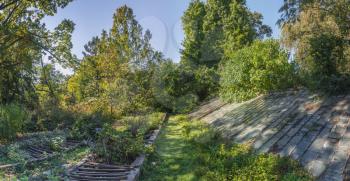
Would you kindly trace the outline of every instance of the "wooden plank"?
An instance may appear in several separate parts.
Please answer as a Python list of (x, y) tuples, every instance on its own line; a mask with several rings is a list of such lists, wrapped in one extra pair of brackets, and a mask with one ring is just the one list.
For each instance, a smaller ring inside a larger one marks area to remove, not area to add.
[[(325, 171), (337, 146), (337, 141), (329, 137), (330, 134), (333, 127), (335, 127), (336, 126), (332, 123), (335, 122), (333, 120), (329, 122), (320, 135), (313, 143), (309, 148), (308, 150), (303, 156), (301, 160), (302, 165), (310, 172), (313, 176), (318, 177)], [(343, 129), (341, 135), (345, 134), (345, 129)]]
[[(97, 175), (101, 174), (99, 175), (103, 174), (101, 175), (105, 174), (109, 175), (113, 174), (120, 175), (126, 175), (129, 173), (127, 172), (114, 172), (116, 173), (112, 172), (114, 173), (108, 172), (99, 172), (83, 171), (75, 171), (71, 173), (80, 174), (92, 174)], [(130, 171), (129, 169), (128, 171)]]
[(127, 169), (122, 169), (118, 168), (108, 169), (90, 168), (89, 168), (80, 167), (76, 169), (82, 171), (86, 171), (101, 172), (116, 172), (123, 171), (127, 171)]
[(303, 118), (306, 115), (303, 112), (304, 107), (302, 105), (306, 103), (310, 98), (311, 97), (307, 97), (306, 92), (302, 92), (300, 97), (300, 103), (304, 103), (295, 107), (283, 117), (277, 119), (270, 125), (262, 130), (260, 134), (256, 137), (252, 145), (257, 151), (258, 152), (267, 152), (270, 147), (281, 137), (299, 120)]
[(293, 150), (294, 150), (296, 146), (301, 140), (308, 131), (308, 127), (311, 127), (316, 121), (320, 119), (322, 114), (326, 111), (329, 105), (332, 101), (332, 99), (327, 99), (318, 107), (308, 114), (302, 119), (299, 121), (282, 136), (272, 147), (274, 152), (279, 152), (277, 153), (281, 156), (285, 156), (290, 155)]
[[(257, 149), (257, 150), (262, 147), (262, 145), (269, 141), (269, 140), (273, 138), (274, 135), (279, 133), (284, 128), (292, 125), (299, 119), (301, 119), (304, 114), (299, 112), (300, 105), (296, 105), (295, 107), (288, 111), (284, 117), (278, 118), (271, 124), (267, 127), (262, 130), (260, 134), (256, 137), (253, 144), (253, 148)], [(307, 99), (305, 98), (301, 98), (299, 102), (304, 103)], [(282, 135), (281, 132), (280, 135)]]
[[(259, 136), (260, 136), (263, 131), (277, 120), (281, 120), (291, 112), (295, 110), (298, 106), (298, 104), (297, 104), (300, 100), (293, 96), (289, 96), (288, 100), (284, 100), (284, 103), (279, 105), (281, 106), (277, 111), (270, 113), (269, 113), (261, 120), (253, 124), (248, 127), (238, 135), (236, 136), (235, 141), (239, 143), (243, 143), (248, 141), (249, 140), (254, 139)], [(284, 105), (288, 103), (290, 104), (286, 105)]]
[(72, 175), (68, 176), (75, 179), (77, 179), (81, 180), (79, 179), (95, 180), (115, 180), (113, 181), (120, 180), (124, 180), (128, 178), (126, 176), (110, 177), (98, 177), (88, 176)]
[(345, 133), (343, 133), (340, 140), (337, 146), (329, 160), (329, 164), (326, 170), (321, 177), (320, 180), (340, 180), (340, 181), (344, 178), (342, 174), (345, 168), (347, 160), (349, 156), (350, 144), (350, 135), (349, 118), (347, 121)]
[(132, 166), (128, 165), (113, 165), (100, 163), (88, 162), (82, 165), (85, 166), (97, 167), (102, 168), (125, 168), (129, 169), (133, 168)]
[(292, 129), (296, 126), (300, 126), (300, 122), (305, 123), (310, 119), (312, 118), (312, 117), (318, 109), (313, 111), (309, 113), (311, 114), (307, 114), (303, 112), (298, 113), (298, 115), (291, 121), (286, 124), (282, 129), (278, 129), (276, 134), (276, 130), (272, 130), (268, 132), (267, 131), (267, 135), (272, 134), (273, 136), (267, 141), (262, 144), (253, 146), (255, 147), (258, 146), (257, 148), (257, 152), (261, 153), (265, 153), (269, 151), (273, 146), (274, 145)]
[(296, 146), (294, 150), (292, 151), (291, 156), (294, 159), (298, 160), (307, 150), (313, 142), (318, 136), (325, 127), (326, 127), (331, 115), (331, 114), (335, 111), (331, 109), (324, 114), (323, 114), (318, 122), (313, 123), (312, 127), (307, 129), (309, 130), (308, 131), (302, 139)]
[(260, 118), (268, 114), (268, 105), (278, 102), (280, 100), (274, 99), (269, 99), (267, 102), (263, 103), (257, 108), (253, 108), (249, 109), (243, 117), (237, 120), (233, 120), (233, 124), (225, 125), (224, 129), (222, 130), (226, 130), (228, 134), (225, 136), (232, 138), (233, 138), (240, 133), (246, 128), (250, 125), (257, 121)]
[(324, 108), (320, 108), (319, 110), (308, 119), (304, 119), (300, 124), (290, 130), (284, 137), (285, 139), (282, 138), (279, 142), (276, 143), (277, 147), (275, 148), (280, 149), (282, 150), (277, 153), (281, 156), (287, 156), (291, 154), (295, 149), (297, 145), (303, 138), (307, 133), (309, 131), (308, 127), (310, 127), (316, 122), (321, 119), (321, 115), (328, 110)]
[(255, 100), (250, 103), (245, 103), (231, 111), (226, 114), (224, 114), (226, 115), (219, 120), (223, 121), (227, 120), (231, 122), (234, 119), (242, 119), (245, 113), (246, 114), (252, 108), (256, 109), (262, 105), (263, 101), (263, 97), (259, 97), (261, 98)]

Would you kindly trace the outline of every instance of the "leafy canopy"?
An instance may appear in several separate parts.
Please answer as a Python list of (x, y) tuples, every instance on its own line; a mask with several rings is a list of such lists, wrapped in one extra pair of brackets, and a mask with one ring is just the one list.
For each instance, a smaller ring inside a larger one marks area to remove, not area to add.
[(222, 69), (220, 73), (221, 77), (220, 84), (221, 85), (220, 92), (221, 97), (225, 100), (232, 101), (240, 101), (252, 98), (260, 94), (267, 93), (271, 91), (276, 91), (291, 87), (293, 80), (293, 65), (288, 63), (288, 56), (286, 52), (280, 48), (279, 43), (274, 40), (270, 39), (265, 41), (255, 41), (252, 45), (232, 53), (229, 60), (223, 64)]

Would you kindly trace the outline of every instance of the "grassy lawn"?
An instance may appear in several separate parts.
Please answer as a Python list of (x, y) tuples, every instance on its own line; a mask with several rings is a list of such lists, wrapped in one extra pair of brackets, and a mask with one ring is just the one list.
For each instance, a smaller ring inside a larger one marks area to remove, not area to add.
[(148, 181), (163, 180), (167, 181), (174, 180), (188, 181), (203, 180), (271, 180), (295, 181), (303, 180), (307, 181), (312, 179), (309, 175), (297, 162), (287, 158), (283, 158), (270, 154), (256, 155), (249, 145), (235, 145), (222, 138), (218, 132), (198, 121), (190, 121), (184, 116), (172, 116), (166, 125), (162, 130), (155, 144), (155, 150), (148, 158), (143, 168), (140, 180)]
[(184, 122), (180, 122), (174, 117), (170, 117), (168, 122), (161, 132), (156, 142), (156, 149), (155, 153), (151, 155), (146, 164), (143, 170), (141, 180), (147, 180), (151, 181), (158, 180), (198, 180), (194, 172), (193, 167), (197, 167), (195, 157), (193, 156), (196, 152), (196, 146), (186, 143), (186, 137), (182, 133), (183, 126), (185, 125)]

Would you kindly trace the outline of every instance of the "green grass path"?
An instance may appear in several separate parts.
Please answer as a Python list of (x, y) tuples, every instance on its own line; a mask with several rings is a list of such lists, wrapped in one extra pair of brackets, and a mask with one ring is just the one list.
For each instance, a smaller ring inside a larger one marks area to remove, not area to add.
[(179, 180), (183, 181), (190, 180), (199, 180), (195, 176), (193, 169), (196, 165), (195, 157), (192, 155), (196, 153), (196, 148), (187, 142), (185, 137), (182, 133), (183, 122), (178, 120), (174, 117), (170, 117), (168, 121), (163, 128), (156, 142), (156, 148), (155, 153), (150, 156), (145, 165), (143, 169), (142, 175), (140, 180), (147, 180), (151, 181), (160, 180)]

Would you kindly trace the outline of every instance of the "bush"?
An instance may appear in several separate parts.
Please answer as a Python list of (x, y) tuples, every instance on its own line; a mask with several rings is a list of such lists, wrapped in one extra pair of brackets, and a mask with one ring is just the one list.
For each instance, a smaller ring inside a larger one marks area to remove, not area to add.
[(129, 163), (134, 160), (137, 156), (143, 152), (144, 148), (143, 135), (139, 135), (133, 136), (131, 132), (125, 131), (118, 131), (110, 125), (106, 124), (102, 130), (99, 134), (97, 143), (95, 148), (95, 152), (99, 158), (106, 162), (111, 163)]
[(54, 151), (59, 151), (63, 148), (64, 144), (66, 138), (62, 136), (58, 136), (56, 137), (55, 137), (50, 140), (49, 141), (49, 147)]
[(135, 138), (138, 135), (145, 135), (151, 131), (157, 129), (160, 125), (164, 115), (164, 113), (156, 112), (157, 113), (153, 113), (146, 115), (134, 116), (124, 117), (121, 122), (125, 125), (124, 126), (128, 132), (129, 131)]
[(217, 70), (213, 68), (209, 68), (205, 66), (199, 66), (199, 67), (195, 69), (195, 81), (194, 85), (195, 85), (194, 89), (200, 100), (201, 101), (207, 98), (216, 94), (219, 87), (219, 76)]
[(168, 112), (185, 113), (191, 111), (199, 102), (216, 93), (218, 87), (219, 77), (216, 71), (212, 68), (208, 68), (204, 66), (194, 67), (176, 64), (172, 62), (164, 62), (158, 69), (155, 75), (152, 86), (153, 86), (155, 99), (159, 107)]
[(101, 112), (95, 112), (97, 113), (93, 113), (86, 115), (80, 115), (75, 122), (72, 128), (70, 133), (71, 135), (69, 136), (79, 139), (91, 139), (96, 140), (97, 138), (98, 132), (98, 128), (102, 128), (104, 124), (109, 124), (113, 122), (113, 120), (111, 117), (103, 115)]
[(292, 87), (294, 82), (294, 72), (292, 64), (288, 63), (288, 54), (280, 48), (279, 43), (274, 40), (268, 40), (264, 41), (256, 41), (250, 46), (237, 51), (230, 55), (230, 59), (222, 64), (220, 73), (221, 77), (220, 84), (220, 95), (224, 100), (231, 101), (240, 101), (252, 98), (260, 94), (286, 89)]
[(323, 33), (311, 38), (308, 41), (309, 45), (306, 56), (301, 59), (296, 59), (299, 64), (299, 76), (305, 86), (312, 90), (322, 91), (327, 93), (334, 94), (340, 94), (348, 92), (350, 88), (350, 78), (348, 66), (349, 62), (343, 54), (344, 48), (339, 44), (342, 40), (337, 37), (333, 34)]
[(157, 112), (149, 114), (147, 120), (148, 118), (149, 130), (154, 130), (156, 129), (162, 124), (163, 118), (165, 115), (165, 113)]
[(25, 110), (21, 107), (15, 104), (9, 104), (7, 105), (0, 105), (0, 140), (7, 141), (9, 141), (15, 138), (17, 134), (18, 133), (22, 132), (25, 121), (28, 120), (28, 115)]
[(134, 117), (128, 117), (124, 119), (124, 124), (126, 124), (127, 129), (131, 134), (134, 138), (135, 137), (140, 134), (144, 134), (147, 130), (149, 125), (148, 124), (147, 120), (145, 116), (138, 116)]

